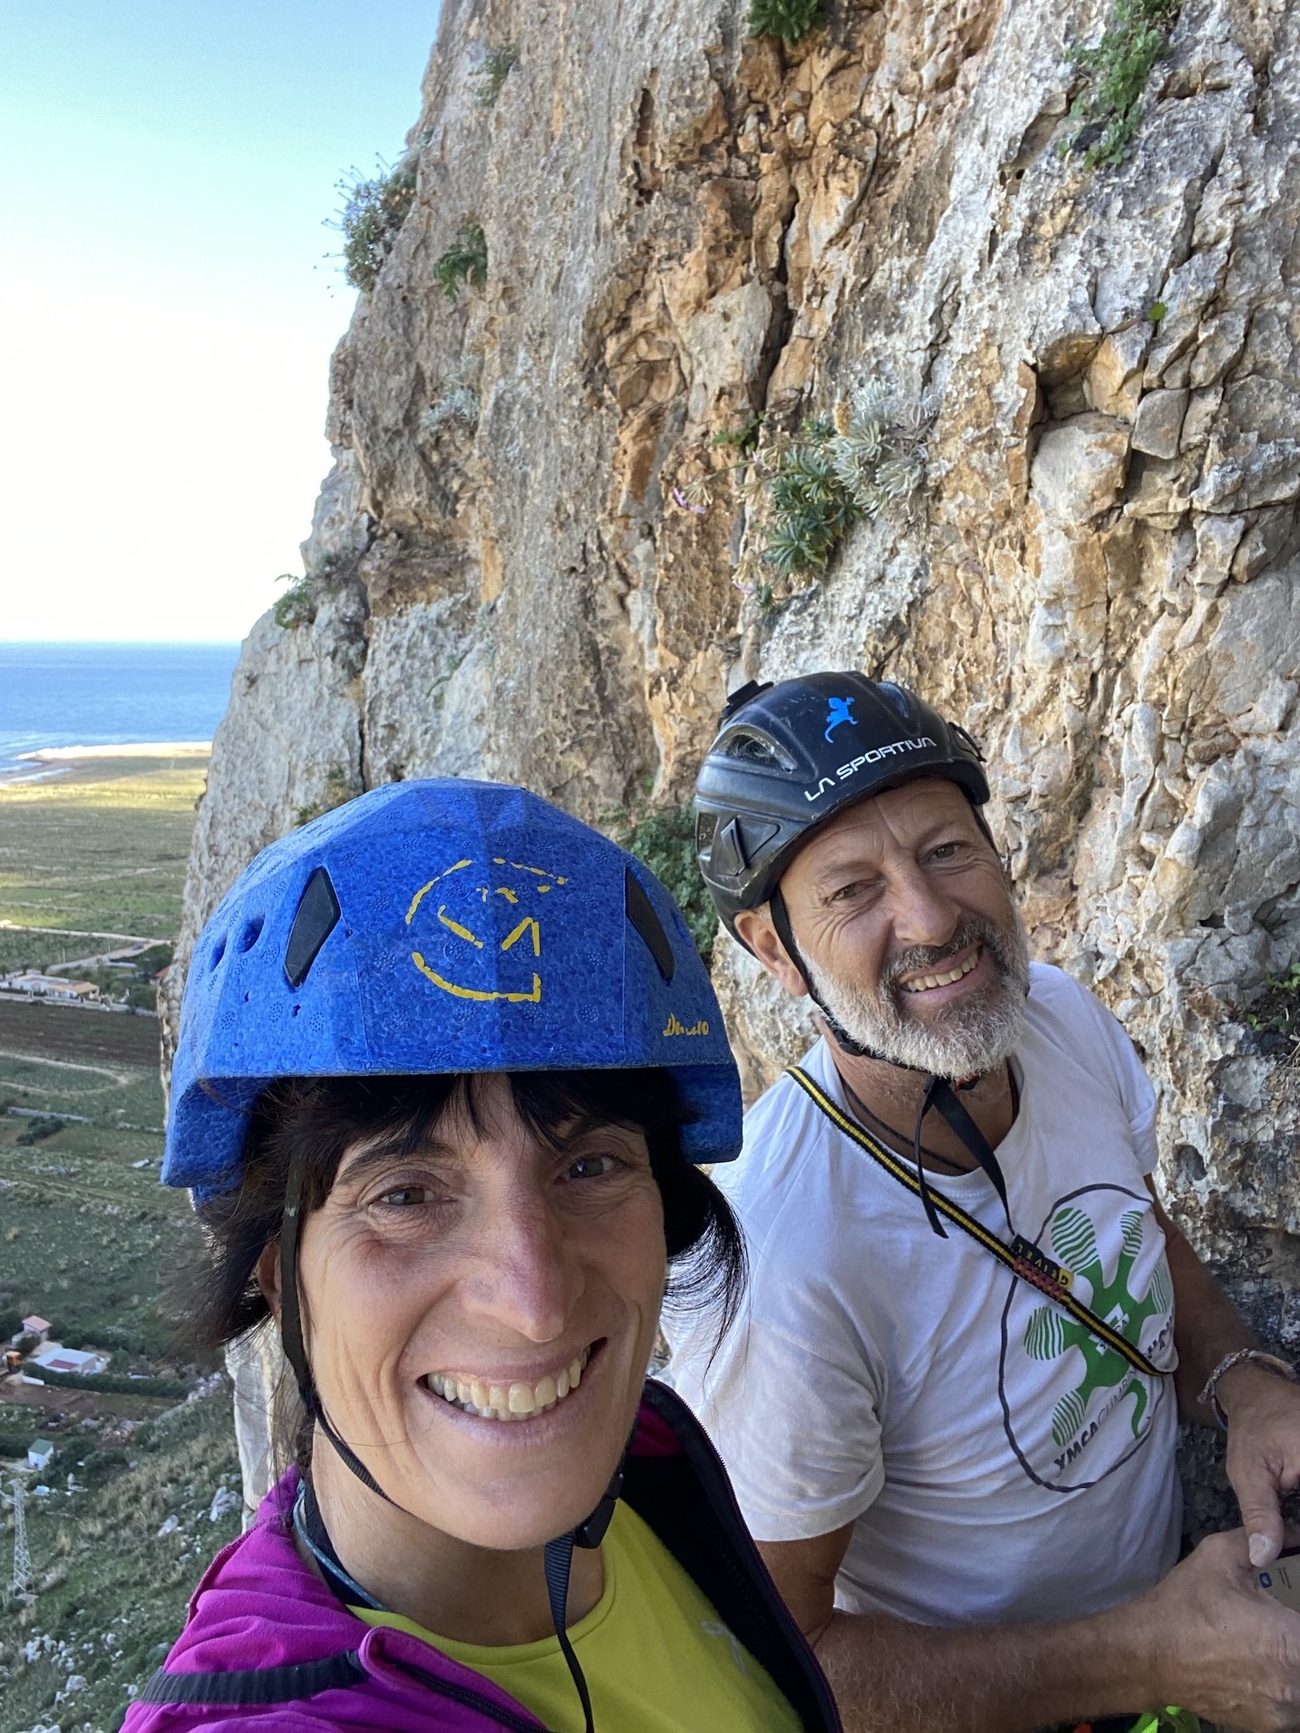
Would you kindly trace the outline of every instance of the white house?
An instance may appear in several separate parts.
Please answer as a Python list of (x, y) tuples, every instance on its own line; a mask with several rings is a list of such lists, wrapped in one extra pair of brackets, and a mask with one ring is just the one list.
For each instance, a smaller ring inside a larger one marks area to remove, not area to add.
[(52, 1463), (55, 1453), (55, 1444), (48, 1440), (37, 1438), (28, 1449), (27, 1456), (28, 1466), (38, 1470), (48, 1468)]
[(111, 1357), (105, 1352), (93, 1350), (85, 1351), (67, 1348), (58, 1343), (47, 1340), (43, 1346), (29, 1357), (29, 1364), (48, 1371), (94, 1375), (104, 1371)]

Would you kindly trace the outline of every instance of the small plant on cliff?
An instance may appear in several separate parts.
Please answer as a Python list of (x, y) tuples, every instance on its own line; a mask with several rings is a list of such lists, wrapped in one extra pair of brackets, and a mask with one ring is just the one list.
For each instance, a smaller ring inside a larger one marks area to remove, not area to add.
[(1281, 975), (1266, 977), (1264, 991), (1247, 1015), (1247, 1022), (1263, 1039), (1261, 1044), (1269, 1051), (1300, 1051), (1300, 960)]
[(807, 419), (797, 436), (781, 438), (757, 453), (748, 495), (756, 507), (750, 547), (735, 576), (739, 588), (754, 591), (764, 567), (770, 594), (773, 581), (812, 576), (824, 569), (844, 534), (862, 517), (873, 519), (890, 504), (910, 499), (923, 484), (926, 460), (925, 437), (934, 412), (931, 403), (900, 405), (880, 383), (868, 380), (836, 404), (831, 416)]
[(717, 929), (717, 916), (700, 871), (695, 849), (695, 819), (690, 804), (677, 807), (653, 809), (635, 815), (626, 811), (611, 816), (616, 840), (642, 861), (666, 886), (682, 912), (694, 942), (706, 964), (710, 962)]
[(416, 187), (415, 161), (408, 159), (389, 169), (380, 162), (381, 174), (367, 180), (355, 169), (337, 185), (345, 200), (333, 224), (343, 232), (344, 275), (349, 283), (363, 293), (370, 293), (401, 228), (414, 203)]
[(479, 410), (478, 397), (472, 386), (463, 380), (452, 379), (445, 382), (436, 399), (421, 415), (419, 424), (421, 432), (431, 436), (435, 435), (455, 421), (469, 428), (476, 426)]
[(824, 19), (823, 0), (751, 0), (747, 22), (749, 36), (756, 37), (768, 34), (778, 36), (788, 44), (796, 44)]
[(1153, 67), (1166, 53), (1170, 34), (1180, 9), (1180, 0), (1115, 0), (1105, 32), (1095, 48), (1075, 48), (1069, 59), (1085, 77), (1084, 85), (1072, 104), (1067, 120), (1073, 127), (1060, 150), (1084, 150), (1087, 168), (1121, 161), (1127, 154), (1140, 117), (1140, 105)]
[(434, 266), (434, 275), (449, 299), (456, 300), (462, 284), (467, 283), (481, 291), (486, 285), (488, 261), (486, 240), (483, 228), (474, 222), (461, 225), (455, 244), (439, 257)]
[(273, 608), (274, 619), (281, 628), (289, 630), (304, 624), (310, 624), (315, 618), (316, 598), (309, 579), (306, 575), (282, 573), (276, 581), (287, 584), (288, 588), (277, 600)]
[(342, 765), (335, 764), (330, 767), (326, 774), (324, 788), (320, 797), (317, 801), (298, 807), (295, 812), (294, 822), (296, 827), (300, 827), (356, 798), (362, 791), (348, 775)]
[(476, 100), (477, 106), (483, 109), (492, 109), (509, 74), (520, 61), (518, 45), (510, 44), (497, 48), (489, 49), (479, 66), (472, 75), (479, 84)]
[(741, 458), (748, 458), (757, 447), (764, 417), (762, 412), (751, 414), (739, 427), (720, 430), (712, 436), (711, 446), (733, 449)]

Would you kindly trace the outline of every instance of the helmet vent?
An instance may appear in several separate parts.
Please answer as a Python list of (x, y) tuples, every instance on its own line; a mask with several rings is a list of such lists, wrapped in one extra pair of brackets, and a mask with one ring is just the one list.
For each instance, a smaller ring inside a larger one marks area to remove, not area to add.
[(664, 981), (671, 982), (676, 970), (676, 960), (671, 942), (645, 890), (630, 867), (625, 870), (625, 910), (629, 921), (646, 944)]
[(744, 728), (737, 728), (724, 741), (721, 748), (722, 756), (786, 771), (792, 770), (794, 766), (786, 753), (782, 752), (770, 738)]
[(284, 957), (284, 969), (289, 985), (297, 989), (304, 981), (323, 945), (340, 918), (341, 909), (333, 886), (325, 867), (318, 867), (309, 878), (297, 909)]
[(876, 683), (877, 692), (890, 703), (905, 723), (912, 722), (912, 708), (908, 693), (896, 684), (892, 682), (881, 681)]

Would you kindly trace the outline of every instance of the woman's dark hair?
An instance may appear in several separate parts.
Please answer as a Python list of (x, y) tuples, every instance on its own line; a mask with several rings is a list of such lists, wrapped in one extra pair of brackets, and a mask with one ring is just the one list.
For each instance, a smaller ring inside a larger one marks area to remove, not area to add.
[[(194, 1346), (219, 1349), (266, 1320), (270, 1310), (254, 1277), (262, 1250), (280, 1237), (288, 1174), (295, 1161), (302, 1163), (302, 1216), (306, 1217), (325, 1203), (345, 1150), (359, 1142), (387, 1145), (399, 1160), (422, 1149), (447, 1110), (463, 1109), (476, 1129), (481, 1125), (475, 1075), (281, 1079), (261, 1093), (254, 1108), (241, 1185), (200, 1206), (205, 1252), (196, 1264), (185, 1314)], [(718, 1308), (720, 1336), (735, 1315), (746, 1281), (746, 1260), (742, 1233), (723, 1195), (702, 1170), (684, 1160), (679, 1132), (685, 1118), (669, 1073), (659, 1069), (507, 1073), (515, 1110), (528, 1129), (557, 1147), (574, 1122), (621, 1125), (642, 1131), (662, 1200), (666, 1245), (672, 1269), (669, 1290), (677, 1306)]]

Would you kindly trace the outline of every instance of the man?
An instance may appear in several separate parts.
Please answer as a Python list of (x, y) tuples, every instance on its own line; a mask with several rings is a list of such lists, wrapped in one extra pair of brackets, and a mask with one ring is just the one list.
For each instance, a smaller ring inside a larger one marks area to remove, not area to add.
[[(1010, 1733), (1179, 1705), (1242, 1730), (1300, 1728), (1300, 1617), (1263, 1592), (1257, 1576), (1284, 1542), (1277, 1495), (1300, 1479), (1300, 1394), (1286, 1365), (1262, 1354), (1155, 1197), (1155, 1095), (1129, 1041), (1103, 1006), (1062, 971), (1028, 962), (1025, 936), (981, 809), (989, 790), (975, 742), (907, 691), (852, 674), (821, 674), (739, 692), (729, 704), (697, 789), (699, 859), (722, 920), (790, 994), (815, 1003), (823, 1039), (750, 1110), (742, 1159), (722, 1182), (747, 1231), (752, 1277), (746, 1313), (719, 1346), (669, 1316), (673, 1380), (715, 1438), (771, 1572), (832, 1679), (848, 1732), (931, 1733), (939, 1727)], [(1246, 1528), (1210, 1539), (1179, 1565), (1180, 1499), (1173, 1452), (1178, 1415), (1228, 1425), (1228, 1466)]]

